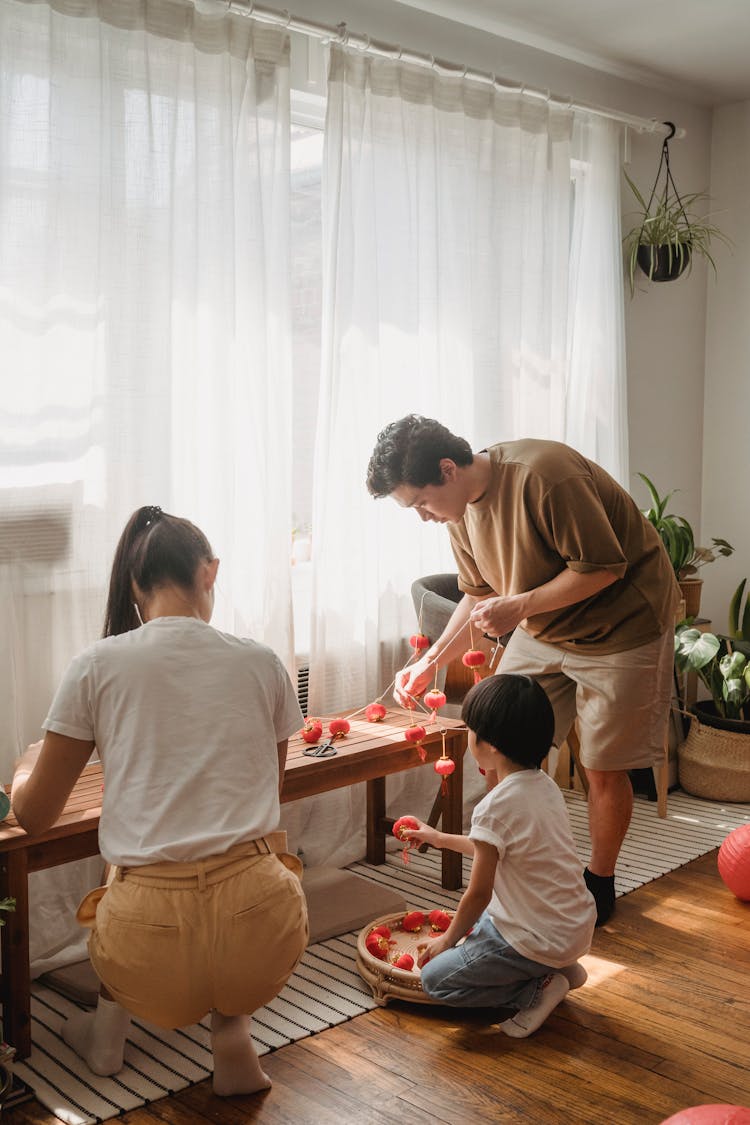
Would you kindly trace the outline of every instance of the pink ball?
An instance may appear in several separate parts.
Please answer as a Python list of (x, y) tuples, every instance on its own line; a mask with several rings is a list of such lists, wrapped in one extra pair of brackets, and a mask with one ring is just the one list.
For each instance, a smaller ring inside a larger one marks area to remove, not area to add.
[(750, 1125), (750, 1108), (727, 1104), (707, 1104), (684, 1109), (664, 1120), (660, 1125)]
[(720, 876), (727, 887), (741, 901), (750, 901), (750, 823), (735, 829), (725, 838), (719, 850), (717, 862)]

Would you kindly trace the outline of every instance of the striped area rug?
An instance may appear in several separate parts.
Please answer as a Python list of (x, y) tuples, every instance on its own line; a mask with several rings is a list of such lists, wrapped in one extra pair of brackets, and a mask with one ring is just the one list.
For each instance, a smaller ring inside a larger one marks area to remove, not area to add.
[[(135, 1020), (130, 1031), (123, 1070), (115, 1078), (98, 1078), (92, 1074), (58, 1035), (63, 1021), (77, 1009), (73, 1003), (52, 990), (36, 984), (32, 999), (32, 1054), (14, 1068), (48, 1110), (67, 1125), (101, 1121), (163, 1097), (211, 1075), (208, 1021), (169, 1033)], [(254, 1014), (253, 1037), (259, 1056), (335, 1025), (376, 1007), (355, 966), (356, 932), (309, 946), (294, 976), (274, 1002)], [(750, 805), (728, 805), (698, 800), (678, 792), (670, 794), (667, 820), (659, 820), (655, 804), (637, 798), (631, 827), (621, 854), (616, 887), (620, 896), (716, 848), (732, 829), (750, 821)], [(359, 875), (401, 891), (412, 908), (454, 907), (461, 894), (440, 888), (439, 852), (411, 853), (409, 865), (403, 863), (400, 850), (389, 853), (383, 868), (355, 862), (349, 869)], [(585, 801), (579, 792), (564, 792), (581, 860), (589, 858)], [(464, 884), (468, 880), (469, 859), (464, 860)]]

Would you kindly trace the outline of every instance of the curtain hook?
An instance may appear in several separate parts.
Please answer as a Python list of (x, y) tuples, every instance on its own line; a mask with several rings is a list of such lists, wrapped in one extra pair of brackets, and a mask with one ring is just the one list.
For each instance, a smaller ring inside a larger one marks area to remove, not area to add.
[(672, 139), (675, 135), (676, 131), (676, 127), (675, 124), (669, 121), (666, 121), (661, 124), (667, 127), (671, 130), (665, 138), (665, 143)]
[(336, 27), (338, 37), (338, 41), (343, 47), (348, 41), (348, 32), (346, 23), (342, 20)]

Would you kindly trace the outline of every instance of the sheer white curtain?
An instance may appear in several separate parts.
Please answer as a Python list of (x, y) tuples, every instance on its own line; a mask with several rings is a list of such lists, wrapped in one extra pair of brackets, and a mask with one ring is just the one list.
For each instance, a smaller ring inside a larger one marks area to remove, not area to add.
[(621, 226), (621, 214), (618, 206), (621, 178), (622, 127), (601, 116), (578, 114), (573, 131), (574, 214), (570, 255), (568, 338), (568, 370), (565, 415), (565, 441), (607, 469), (624, 487), (629, 488), (627, 421), (627, 402)]
[[(412, 411), (436, 417), (479, 449), (486, 443), (527, 435), (564, 438), (571, 189), (571, 112), (417, 67), (333, 49), (329, 77), (323, 183), (324, 265), (322, 372), (314, 480), (313, 533), (313, 616), (309, 706), (312, 713), (362, 705), (381, 693), (410, 653), (406, 639), (416, 624), (410, 593), (412, 580), (429, 573), (455, 569), (445, 530), (422, 522), (389, 500), (374, 501), (364, 488), (367, 463), (381, 426)], [(344, 862), (363, 852), (364, 794), (356, 789), (329, 795), (308, 809), (305, 838), (315, 841), (315, 861)], [(390, 812), (427, 809), (437, 786), (434, 772), (428, 767), (389, 780)], [(469, 807), (482, 787), (477, 774), (468, 767), (465, 793)]]
[(100, 633), (109, 565), (118, 535), (133, 508), (149, 502), (190, 518), (204, 529), (221, 559), (215, 621), (219, 626), (266, 641), (292, 664), (289, 550), (291, 534), (288, 208), (289, 112), (288, 41), (284, 34), (226, 14), (226, 6), (143, 0), (139, 3), (0, 0), (0, 518), (2, 779), (8, 781), (18, 749), (36, 737), (60, 675), (71, 656)]
[(324, 172), (324, 286), (322, 385), (314, 484), (313, 628), (310, 688), (313, 711), (361, 704), (382, 691), (409, 651), (402, 641), (415, 625), (409, 586), (419, 575), (453, 567), (444, 530), (424, 525), (389, 500), (373, 501), (364, 489), (366, 466), (378, 432), (385, 423), (412, 411), (435, 416), (478, 448), (487, 443), (522, 436), (565, 438), (566, 363), (571, 193), (571, 112), (422, 68), (333, 49), (330, 72)]

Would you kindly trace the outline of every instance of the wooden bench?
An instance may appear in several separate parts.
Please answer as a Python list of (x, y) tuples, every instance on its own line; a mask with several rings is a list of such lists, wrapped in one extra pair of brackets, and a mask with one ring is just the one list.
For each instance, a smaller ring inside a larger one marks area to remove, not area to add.
[[(28, 883), (28, 874), (99, 854), (98, 828), (101, 809), (102, 767), (97, 763), (86, 766), (55, 826), (39, 836), (28, 836), (11, 814), (0, 826), (0, 897), (11, 896), (16, 899), (16, 911), (6, 914), (6, 924), (0, 931), (1, 966), (0, 987), (4, 1036), (16, 1049), (18, 1059), (27, 1057), (31, 1050)], [(422, 765), (417, 749), (403, 737), (405, 729), (415, 721), (409, 712), (393, 709), (377, 725), (360, 719), (353, 720), (350, 734), (335, 743), (336, 754), (330, 757), (305, 756), (305, 744), (298, 735), (290, 739), (281, 801), (287, 803), (365, 781), (367, 788), (367, 861), (378, 864), (385, 862), (386, 840), (394, 821), (386, 817), (386, 776)], [(466, 747), (466, 729), (458, 720), (440, 720), (445, 732), (445, 749), (456, 765), (439, 810), (444, 831), (457, 834), (462, 832), (463, 758)], [(461, 854), (453, 852), (442, 852), (442, 883), (448, 890), (461, 887)], [(428, 762), (442, 755), (443, 735), (433, 726), (423, 742)]]

